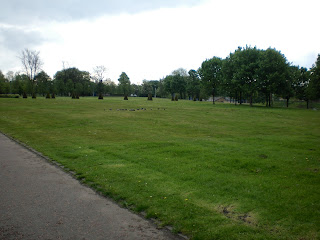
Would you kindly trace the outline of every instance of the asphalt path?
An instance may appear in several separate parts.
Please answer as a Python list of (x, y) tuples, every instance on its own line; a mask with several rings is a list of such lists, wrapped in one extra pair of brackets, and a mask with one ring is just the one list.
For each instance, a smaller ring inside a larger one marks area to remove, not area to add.
[(43, 158), (0, 133), (0, 239), (91, 239), (140, 239), (182, 239), (166, 230), (157, 229), (153, 223), (119, 206), (110, 200), (99, 195), (91, 189), (83, 185), (60, 168), (50, 163)]

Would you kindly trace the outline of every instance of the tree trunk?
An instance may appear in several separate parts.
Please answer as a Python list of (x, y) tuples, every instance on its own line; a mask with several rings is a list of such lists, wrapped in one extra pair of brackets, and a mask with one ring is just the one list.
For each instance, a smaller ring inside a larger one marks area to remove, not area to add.
[(240, 106), (242, 103), (242, 92), (240, 90)]
[(271, 98), (271, 93), (270, 91), (269, 98), (269, 107), (271, 107), (271, 100), (272, 96)]
[(212, 90), (213, 102), (213, 104), (215, 104), (215, 100), (214, 99), (215, 96), (214, 91), (214, 87)]
[(285, 98), (287, 99), (287, 104), (286, 102), (287, 109), (289, 106), (289, 97)]
[(235, 92), (235, 97), (234, 100), (236, 106), (237, 104), (237, 92)]

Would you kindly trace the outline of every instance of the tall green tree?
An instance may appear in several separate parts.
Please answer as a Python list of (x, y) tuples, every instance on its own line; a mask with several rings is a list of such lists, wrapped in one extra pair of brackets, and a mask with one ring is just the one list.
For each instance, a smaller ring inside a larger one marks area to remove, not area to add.
[(230, 98), (230, 103), (232, 98), (236, 100), (237, 99), (238, 87), (237, 82), (234, 78), (235, 66), (233, 55), (233, 53), (229, 53), (231, 54), (223, 61), (222, 73), (223, 77), (223, 86), (224, 92), (228, 93), (228, 94)]
[(171, 98), (173, 101), (175, 96), (174, 96), (177, 91), (177, 88), (176, 88), (174, 80), (172, 75), (167, 75), (164, 79), (163, 81), (164, 85), (164, 87), (165, 91), (170, 93), (171, 94)]
[(194, 98), (200, 98), (200, 79), (199, 75), (197, 71), (193, 69), (192, 69), (188, 71), (189, 76), (187, 79), (187, 84), (186, 89), (190, 99), (191, 96), (192, 100)]
[(220, 85), (222, 81), (222, 64), (223, 62), (221, 58), (217, 57), (213, 57), (213, 58), (205, 60), (202, 64), (200, 68), (199, 67), (198, 72), (201, 78), (201, 82), (206, 88), (211, 90), (211, 93), (213, 97), (213, 104), (215, 104), (215, 100), (214, 100), (217, 89)]
[(119, 82), (119, 88), (120, 88), (122, 93), (123, 93), (125, 97), (129, 95), (130, 93), (130, 80), (126, 73), (124, 72), (122, 72), (118, 80)]
[(153, 91), (153, 86), (151, 82), (146, 80), (143, 80), (143, 82), (141, 86), (141, 91), (139, 96), (145, 97), (149, 95), (147, 94), (153, 94), (154, 90)]
[(179, 93), (180, 97), (180, 99), (185, 98), (186, 93), (186, 89), (188, 74), (186, 70), (182, 68), (177, 68), (179, 69), (174, 70), (171, 75), (172, 75), (172, 86), (175, 90), (175, 93)]
[(44, 96), (48, 93), (50, 92), (51, 82), (52, 84), (51, 79), (47, 73), (43, 71), (42, 71), (36, 75), (35, 78), (36, 83), (37, 87), (37, 92), (43, 95)]
[(282, 98), (286, 99), (286, 106), (289, 107), (289, 99), (295, 95), (295, 87), (299, 81), (300, 75), (301, 74), (300, 70), (298, 66), (289, 66), (288, 69), (287, 74), (287, 78), (283, 81), (279, 83), (279, 88), (278, 92)]
[(165, 87), (165, 79), (160, 79), (159, 82), (157, 90), (157, 96), (161, 96), (159, 97), (164, 98), (168, 96), (168, 92)]
[(307, 108), (309, 108), (309, 100), (310, 98), (308, 90), (308, 86), (310, 79), (310, 71), (306, 70), (308, 69), (303, 67), (299, 69), (299, 75), (298, 80), (295, 85), (294, 87), (295, 91), (295, 95), (298, 99), (306, 101), (307, 105)]
[(263, 51), (262, 56), (260, 63), (259, 70), (259, 80), (258, 85), (259, 89), (266, 97), (266, 105), (271, 107), (272, 98), (272, 94), (281, 94), (281, 85), (286, 81), (288, 73), (289, 65), (284, 55), (280, 52), (275, 49), (269, 48), (267, 50)]
[[(89, 72), (85, 71), (81, 71), (77, 68), (73, 67), (74, 68), (68, 68), (57, 72), (54, 76), (54, 83), (56, 87), (59, 94), (61, 95), (65, 95), (66, 96), (71, 94), (72, 93), (78, 95), (91, 95), (91, 92), (85, 92), (84, 90), (89, 88), (91, 82), (90, 80), (90, 76)], [(81, 88), (79, 84), (83, 85), (81, 86)]]
[(15, 93), (19, 93), (17, 94), (22, 95), (24, 93), (31, 92), (31, 85), (28, 77), (24, 74), (22, 74), (16, 73), (13, 80), (11, 84), (12, 84), (12, 92)]
[(243, 95), (245, 94), (249, 96), (250, 100), (250, 106), (252, 106), (253, 100), (253, 95), (257, 89), (257, 83), (259, 76), (258, 74), (260, 58), (261, 55), (259, 50), (255, 47), (253, 48), (246, 46), (246, 48), (239, 48), (234, 54), (234, 60), (235, 70), (233, 79), (236, 81), (237, 86), (239, 90), (240, 104), (242, 103)]
[(4, 75), (0, 69), (0, 94), (8, 94), (10, 90), (10, 85), (9, 81)]
[(157, 95), (157, 89), (159, 88), (160, 84), (161, 83), (157, 80), (150, 80), (149, 82), (152, 87), (152, 93), (154, 96), (155, 98)]

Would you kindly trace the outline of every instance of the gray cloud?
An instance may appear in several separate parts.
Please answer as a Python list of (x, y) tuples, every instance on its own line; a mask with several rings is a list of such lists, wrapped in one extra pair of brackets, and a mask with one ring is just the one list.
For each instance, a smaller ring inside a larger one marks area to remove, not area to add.
[(25, 48), (31, 48), (40, 44), (45, 41), (40, 32), (34, 30), (30, 30), (11, 27), (1, 27), (0, 25), (0, 33), (1, 37), (0, 41), (2, 46), (9, 50), (16, 51), (17, 49), (21, 50)]
[(171, 8), (181, 6), (189, 6), (196, 5), (202, 2), (204, 0), (93, 0), (89, 1), (75, 0), (56, 0), (52, 1), (34, 0), (12, 0), (8, 1), (4, 0), (0, 0), (2, 10), (0, 16), (0, 22), (7, 24), (31, 24), (40, 21), (60, 21), (79, 20), (79, 19), (96, 17), (107, 14), (130, 13), (135, 13), (143, 11), (161, 8)]

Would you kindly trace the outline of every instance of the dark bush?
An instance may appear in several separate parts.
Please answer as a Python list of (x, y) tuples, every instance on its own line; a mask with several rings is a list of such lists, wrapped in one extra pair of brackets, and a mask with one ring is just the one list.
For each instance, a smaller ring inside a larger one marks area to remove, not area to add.
[(149, 93), (148, 96), (148, 100), (152, 100), (150, 101), (154, 100), (152, 98), (152, 94)]
[(47, 92), (46, 99), (50, 99), (50, 94), (48, 93)]
[(175, 95), (175, 101), (178, 101), (178, 95)]
[(128, 100), (128, 96), (126, 94), (124, 97), (124, 100)]
[(27, 95), (24, 91), (23, 96), (23, 98), (27, 98)]
[(32, 98), (35, 99), (36, 99), (36, 94), (34, 93), (32, 93)]
[(196, 97), (193, 97), (193, 101), (197, 101)]
[(55, 99), (55, 95), (56, 94), (52, 93), (51, 98), (54, 99)]
[(99, 93), (99, 95), (98, 99), (103, 99), (103, 97), (102, 93)]

